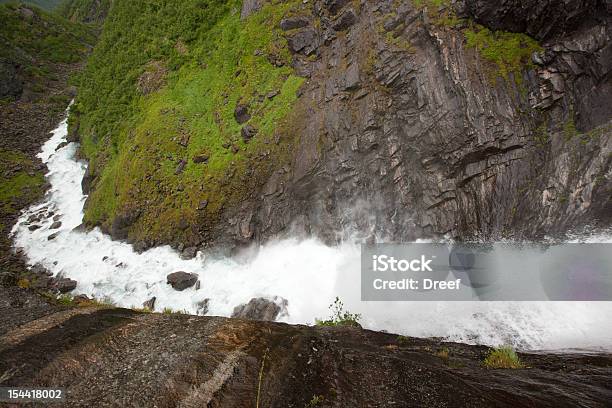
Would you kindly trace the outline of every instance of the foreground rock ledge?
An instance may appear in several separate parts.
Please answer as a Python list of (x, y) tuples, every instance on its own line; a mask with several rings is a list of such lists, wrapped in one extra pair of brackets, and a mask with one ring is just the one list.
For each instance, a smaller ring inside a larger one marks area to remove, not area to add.
[[(612, 355), (567, 355), (521, 354), (521, 358), (529, 368), (517, 370), (485, 369), (481, 363), (488, 351), (488, 347), (439, 342), (434, 339), (401, 338), (396, 335), (352, 328), (295, 326), (277, 323), (209, 317), (139, 313), (132, 310), (79, 308), (54, 312), (5, 331), (0, 340), (0, 373), (10, 373), (0, 386), (40, 385), (67, 388), (66, 407), (153, 406), (163, 407), (176, 406), (253, 407), (260, 386), (260, 407), (305, 407), (315, 398), (321, 399), (317, 407), (385, 407), (389, 406), (450, 407), (516, 407), (607, 406), (612, 396)], [(448, 347), (449, 359), (440, 358), (436, 352)], [(265, 355), (265, 362), (260, 385), (259, 374)]]

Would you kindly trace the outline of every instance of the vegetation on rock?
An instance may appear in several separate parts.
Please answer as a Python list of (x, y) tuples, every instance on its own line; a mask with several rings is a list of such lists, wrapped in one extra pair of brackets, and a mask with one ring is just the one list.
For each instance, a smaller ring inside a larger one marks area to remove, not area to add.
[[(89, 50), (90, 44), (94, 43), (94, 37), (89, 27), (71, 22), (55, 14), (46, 12), (38, 8), (16, 4), (0, 5), (0, 20), (3, 24), (0, 28), (0, 65), (16, 71), (9, 77), (1, 78), (0, 82), (9, 81), (13, 82), (12, 87), (16, 82), (25, 84), (24, 88), (29, 93), (36, 95), (51, 87), (53, 82), (59, 79), (57, 65), (74, 63), (82, 60)], [(19, 88), (14, 93), (0, 96), (5, 103), (15, 100), (22, 93)], [(69, 101), (63, 99), (61, 102), (65, 107)], [(61, 97), (56, 95), (49, 95), (48, 98)]]
[(329, 307), (331, 311), (331, 316), (326, 320), (320, 319), (316, 319), (315, 323), (319, 326), (350, 326), (361, 327), (359, 320), (361, 319), (361, 315), (359, 314), (350, 313), (349, 311), (345, 311), (343, 302), (337, 296), (333, 303)]
[(503, 346), (503, 347), (492, 349), (487, 356), (484, 361), (484, 365), (489, 368), (516, 369), (525, 367), (520, 360), (513, 348), (509, 346)]
[[(159, 242), (200, 240), (198, 232), (186, 226), (215, 220), (224, 207), (243, 200), (274, 169), (282, 165), (291, 149), (292, 134), (286, 120), (303, 79), (293, 74), (284, 36), (275, 28), (295, 2), (268, 3), (259, 11), (242, 22), (239, 13), (240, 1), (189, 0), (179, 6), (160, 1), (117, 2), (113, 5), (100, 40), (80, 80), (80, 92), (71, 114), (71, 127), (79, 129), (83, 153), (90, 162), (90, 173), (96, 177), (86, 208), (85, 222), (109, 226), (117, 215), (136, 213), (141, 215), (130, 230), (130, 239)], [(233, 116), (237, 104), (248, 104), (251, 117), (248, 123), (258, 133), (248, 141), (241, 137), (241, 126)], [(203, 200), (207, 202), (205, 210), (197, 210)]]

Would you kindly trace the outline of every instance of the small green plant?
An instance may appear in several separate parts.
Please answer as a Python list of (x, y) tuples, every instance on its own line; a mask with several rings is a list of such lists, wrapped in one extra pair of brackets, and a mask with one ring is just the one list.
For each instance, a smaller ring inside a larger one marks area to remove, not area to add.
[(173, 310), (172, 308), (166, 307), (165, 307), (162, 312), (164, 314), (188, 314), (186, 310)]
[(329, 307), (331, 311), (331, 315), (328, 320), (316, 319), (315, 321), (316, 325), (321, 326), (351, 326), (360, 327), (359, 320), (361, 319), (361, 315), (348, 312), (344, 310), (344, 305), (340, 298), (336, 297), (333, 303)]
[(305, 408), (311, 408), (319, 406), (319, 405), (324, 399), (325, 398), (321, 395), (313, 395), (312, 399), (309, 402), (309, 403), (305, 405)]
[(435, 355), (440, 358), (444, 361), (447, 362), (449, 359), (450, 352), (448, 348), (446, 347), (436, 352)]
[(397, 338), (397, 342), (400, 346), (407, 345), (409, 342), (409, 338), (405, 336), (401, 335), (398, 335)]
[(30, 282), (29, 280), (25, 278), (22, 278), (18, 280), (17, 285), (19, 288), (24, 289), (28, 289), (30, 286)]
[(515, 369), (524, 368), (523, 364), (520, 360), (513, 348), (509, 346), (503, 346), (499, 348), (492, 349), (487, 356), (484, 361), (484, 366), (488, 368), (492, 368)]

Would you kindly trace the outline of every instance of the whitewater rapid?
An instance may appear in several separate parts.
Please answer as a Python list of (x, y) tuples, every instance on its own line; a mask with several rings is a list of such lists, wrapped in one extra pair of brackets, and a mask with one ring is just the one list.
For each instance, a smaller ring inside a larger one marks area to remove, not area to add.
[[(329, 317), (329, 306), (338, 295), (349, 311), (362, 314), (361, 324), (366, 328), (419, 337), (442, 337), (452, 341), (492, 345), (509, 344), (524, 350), (564, 350), (571, 349), (612, 350), (612, 302), (360, 302), (360, 246), (349, 242), (332, 248), (315, 239), (302, 240), (288, 239), (264, 244), (248, 262), (230, 258), (213, 259), (200, 254), (194, 259), (184, 260), (168, 246), (154, 248), (138, 255), (128, 244), (112, 240), (98, 229), (87, 232), (74, 230), (82, 222), (85, 197), (80, 188), (86, 165), (75, 160), (76, 144), (70, 143), (57, 149), (66, 139), (68, 123), (64, 119), (43, 146), (39, 156), (50, 170), (46, 176), (52, 186), (44, 200), (24, 212), (13, 229), (14, 246), (24, 251), (31, 265), (40, 264), (53, 273), (76, 280), (78, 284), (73, 294), (82, 294), (112, 301), (117, 306), (142, 308), (142, 303), (154, 296), (156, 312), (168, 308), (197, 314), (199, 302), (209, 299), (207, 315), (230, 316), (234, 307), (256, 297), (273, 298), (277, 296), (288, 300), (287, 312), (278, 320), (290, 323), (313, 324), (315, 319)], [(173, 290), (166, 282), (166, 275), (177, 270), (197, 273), (201, 282), (201, 289), (189, 288), (180, 292)], [(62, 224), (58, 230), (49, 229), (54, 219), (41, 220), (39, 229), (30, 232), (27, 223), (29, 217), (42, 211), (53, 211)], [(595, 242), (611, 242), (609, 235), (589, 238)], [(47, 236), (59, 231), (55, 239), (49, 240)]]

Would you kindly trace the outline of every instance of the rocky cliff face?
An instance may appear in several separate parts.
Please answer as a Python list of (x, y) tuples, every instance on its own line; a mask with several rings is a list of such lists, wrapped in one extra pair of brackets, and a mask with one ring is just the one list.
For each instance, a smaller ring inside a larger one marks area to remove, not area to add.
[[(295, 54), (295, 68), (309, 78), (299, 100), (306, 110), (292, 169), (277, 172), (264, 187), (262, 200), (250, 202), (235, 216), (242, 217), (235, 234), (244, 238), (245, 222), (251, 235), (270, 236), (296, 221), (306, 228), (330, 238), (350, 226), (368, 235), (397, 240), (426, 236), (534, 237), (544, 234), (553, 234), (589, 224), (609, 225), (612, 216), (610, 172), (612, 94), (610, 72), (612, 61), (610, 15), (602, 2), (496, 2), (469, 1), (438, 7), (431, 2), (416, 6), (408, 2), (317, 2), (302, 16), (307, 25), (287, 33)], [(473, 25), (472, 19), (492, 29), (526, 32), (541, 43), (514, 62), (511, 47), (528, 48), (522, 37), (509, 35), (502, 41), (470, 45), (470, 37), (487, 29)], [(496, 60), (489, 59), (491, 52), (503, 55)]]
[[(190, 233), (183, 244), (190, 249), (217, 244), (243, 244), (284, 234), (311, 233), (333, 242), (351, 235), (367, 239), (409, 240), (420, 237), (534, 238), (589, 227), (608, 227), (612, 221), (611, 184), (612, 51), (610, 9), (604, 1), (535, 2), (530, 0), (496, 1), (376, 1), (321, 0), (297, 5), (278, 24), (290, 50), (294, 72), (306, 79), (290, 112), (291, 126), (275, 129), (275, 141), (292, 140), (291, 154), (287, 162), (262, 153), (250, 158), (252, 168), (277, 161), (273, 173), (249, 173), (261, 177), (234, 201), (217, 207), (218, 217), (201, 217), (195, 224), (183, 223)], [(144, 200), (137, 211), (118, 212), (106, 225), (121, 225), (119, 237), (128, 237), (143, 247), (168, 242), (178, 245), (179, 240), (146, 236), (139, 216), (148, 209)], [(245, 1), (240, 15), (245, 21), (258, 13), (266, 1)], [(222, 182), (244, 185), (240, 175), (228, 167)], [(265, 139), (246, 126), (241, 137), (247, 140)], [(175, 172), (181, 173), (188, 161), (181, 161)], [(283, 65), (270, 54), (267, 60)], [(95, 174), (89, 181), (96, 191)]]

